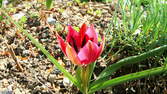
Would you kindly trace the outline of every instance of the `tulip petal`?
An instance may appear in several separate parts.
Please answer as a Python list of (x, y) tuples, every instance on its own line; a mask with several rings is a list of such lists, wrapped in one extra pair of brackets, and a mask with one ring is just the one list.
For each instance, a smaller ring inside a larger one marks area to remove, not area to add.
[(87, 36), (88, 34), (89, 39), (96, 43), (98, 43), (98, 35), (96, 31), (95, 30), (94, 25), (92, 25), (89, 27), (88, 28), (86, 32)]
[(100, 48), (99, 46), (98, 52), (95, 58), (98, 58), (101, 54), (104, 48), (105, 40), (105, 36), (102, 37), (102, 42), (100, 44)]
[(89, 64), (93, 62), (98, 58), (97, 55), (99, 52), (100, 51), (98, 45), (95, 43), (89, 40), (83, 48), (81, 48), (78, 54), (78, 56), (80, 60), (82, 65), (86, 65)]
[(59, 45), (65, 55), (66, 55), (66, 50), (65, 52), (66, 46), (66, 45), (64, 41), (59, 35), (60, 34), (56, 34), (56, 35), (58, 42)]
[(84, 41), (85, 33), (87, 28), (86, 23), (85, 25), (84, 23), (80, 29), (79, 36), (80, 34), (80, 45), (82, 45), (83, 39)]
[(79, 33), (75, 31), (72, 27), (72, 26), (69, 25), (68, 28), (68, 33), (66, 39), (69, 44), (74, 48), (75, 48), (75, 49), (78, 53), (78, 50), (80, 46), (79, 42), (80, 44), (80, 40)]
[(68, 33), (66, 38), (67, 42), (70, 42), (68, 43), (73, 42), (72, 39), (77, 40), (75, 39), (79, 36), (78, 32), (73, 29), (71, 25), (69, 25), (68, 28)]
[(73, 49), (67, 42), (67, 45), (66, 50), (67, 56), (72, 62), (74, 64), (80, 65), (81, 63), (75, 50), (74, 51), (74, 47)]

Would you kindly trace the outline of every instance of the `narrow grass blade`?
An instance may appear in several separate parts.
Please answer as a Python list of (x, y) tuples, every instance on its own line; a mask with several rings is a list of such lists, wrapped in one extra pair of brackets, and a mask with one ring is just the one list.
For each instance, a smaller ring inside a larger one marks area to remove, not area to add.
[(73, 77), (70, 73), (66, 71), (66, 69), (62, 67), (54, 57), (50, 55), (50, 53), (37, 41), (33, 38), (31, 34), (30, 34), (25, 30), (16, 22), (13, 20), (12, 19), (9, 15), (2, 10), (1, 10), (3, 14), (7, 17), (7, 19), (15, 24), (17, 28), (21, 31), (31, 40), (33, 44), (43, 52), (43, 54), (45, 54), (52, 63), (62, 72), (63, 72), (66, 77), (75, 85), (79, 88), (80, 88), (80, 84), (77, 82), (76, 78)]
[(167, 71), (167, 67), (165, 66), (161, 66), (163, 67), (159, 67), (150, 69), (135, 73), (130, 74), (115, 78), (114, 79), (103, 82), (96, 84), (91, 87), (90, 86), (89, 93), (94, 93), (96, 91), (106, 88), (110, 86), (114, 86), (128, 81), (139, 79), (146, 77), (153, 76), (153, 75), (157, 75), (166, 71)]
[(102, 71), (98, 77), (98, 79), (91, 84), (91, 86), (96, 84), (100, 82), (104, 82), (108, 77), (109, 79), (110, 74), (111, 75), (116, 71), (123, 66), (124, 66), (128, 64), (133, 64), (144, 60), (148, 58), (149, 57), (157, 55), (157, 54), (166, 50), (167, 50), (167, 45), (165, 45), (160, 47), (159, 47), (144, 53), (139, 55), (128, 57), (117, 62), (116, 63), (109, 66)]

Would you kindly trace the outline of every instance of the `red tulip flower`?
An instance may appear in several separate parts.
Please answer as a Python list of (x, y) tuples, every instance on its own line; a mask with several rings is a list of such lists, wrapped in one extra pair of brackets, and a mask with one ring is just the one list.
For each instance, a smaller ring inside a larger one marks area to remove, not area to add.
[(86, 26), (86, 24), (83, 24), (79, 32), (75, 31), (69, 24), (68, 29), (68, 33), (66, 38), (66, 42), (57, 34), (56, 34), (58, 41), (58, 43), (63, 52), (72, 62), (73, 63), (78, 65), (85, 66), (89, 64), (94, 62), (100, 55), (102, 52), (104, 45), (104, 37), (103, 37), (101, 42), (98, 42), (98, 35), (94, 28), (94, 26), (92, 25), (89, 27)]

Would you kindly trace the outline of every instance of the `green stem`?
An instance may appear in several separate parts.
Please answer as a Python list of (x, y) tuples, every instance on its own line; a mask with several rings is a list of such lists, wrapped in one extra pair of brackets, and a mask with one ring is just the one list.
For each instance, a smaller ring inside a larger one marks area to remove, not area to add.
[(83, 66), (82, 69), (82, 79), (81, 77), (82, 81), (83, 94), (88, 94), (88, 90), (89, 82), (89, 65), (87, 66)]

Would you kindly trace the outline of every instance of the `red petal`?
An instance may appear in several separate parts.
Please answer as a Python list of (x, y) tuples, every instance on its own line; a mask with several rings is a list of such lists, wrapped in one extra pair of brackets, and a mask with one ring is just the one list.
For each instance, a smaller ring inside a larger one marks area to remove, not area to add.
[(74, 37), (74, 39), (79, 36), (78, 32), (77, 32), (73, 29), (71, 25), (69, 25), (68, 28), (68, 33), (66, 38), (67, 42), (70, 42), (72, 37), (73, 39)]
[(80, 41), (79, 33), (75, 31), (72, 27), (72, 26), (69, 25), (68, 28), (68, 33), (66, 39), (69, 44), (74, 48), (79, 48), (80, 47), (80, 43), (79, 45)]
[(98, 58), (101, 54), (104, 48), (105, 40), (105, 36), (103, 36), (102, 39), (102, 41), (98, 50), (98, 52), (95, 58)]
[(67, 55), (67, 57), (71, 60), (73, 64), (81, 65), (81, 63), (75, 50), (73, 49), (75, 48), (73, 48), (67, 43), (66, 51)]
[(66, 50), (66, 45), (64, 41), (59, 35), (60, 34), (56, 34), (56, 35), (58, 42), (59, 45), (65, 55), (66, 55), (65, 48)]
[(94, 25), (92, 25), (89, 27), (88, 28), (86, 32), (87, 36), (88, 34), (89, 39), (96, 43), (98, 43), (98, 35), (94, 28)]
[(83, 48), (81, 48), (78, 54), (78, 56), (81, 61), (82, 65), (86, 65), (91, 63), (95, 61), (98, 57), (97, 55), (99, 54), (100, 49), (97, 44), (89, 40)]
[(83, 24), (81, 28), (80, 27), (80, 32), (79, 32), (81, 40), (80, 41), (80, 47), (82, 44), (83, 40), (85, 36), (85, 33), (87, 28), (86, 24)]

